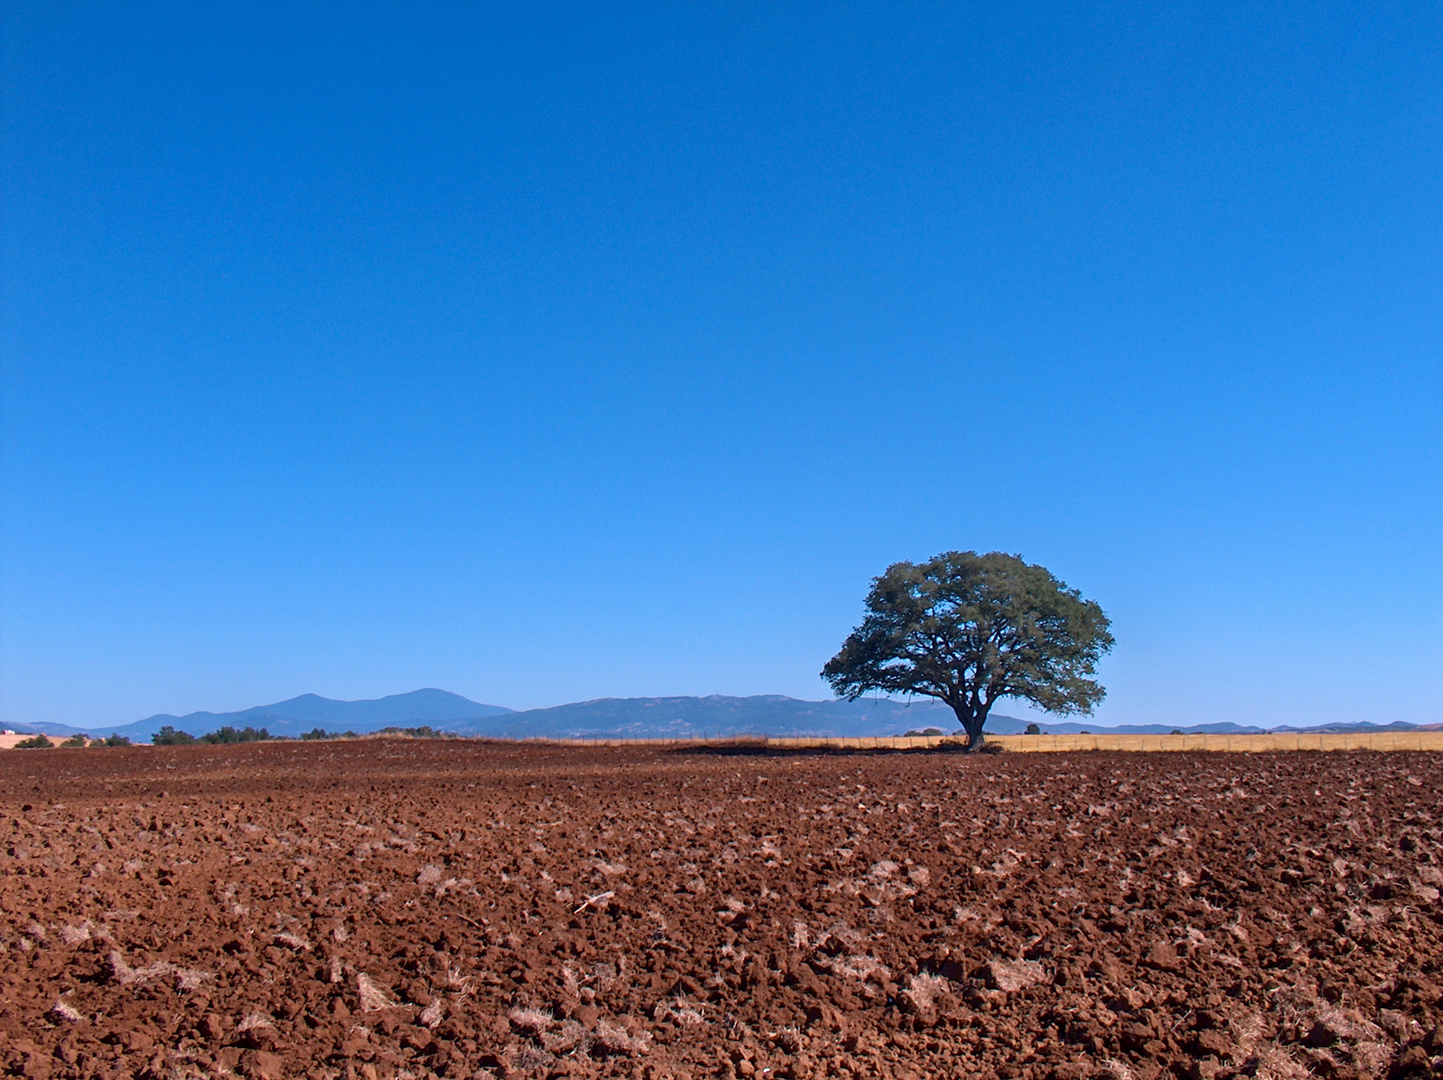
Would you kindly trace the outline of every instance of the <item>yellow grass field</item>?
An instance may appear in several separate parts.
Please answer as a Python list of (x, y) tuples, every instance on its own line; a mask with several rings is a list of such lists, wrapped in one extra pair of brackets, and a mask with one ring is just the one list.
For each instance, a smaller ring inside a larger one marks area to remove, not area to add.
[[(1158, 752), (1171, 751), (1271, 752), (1288, 751), (1443, 751), (1443, 731), (1415, 731), (1411, 732), (1140, 735), (1106, 733), (1043, 735), (988, 735), (987, 742), (999, 744), (1008, 752), (1117, 751)], [(621, 739), (543, 740), (561, 745), (594, 746), (653, 745), (677, 746), (745, 743), (774, 748), (911, 749), (939, 746), (952, 738), (947, 736), (828, 738), (753, 738), (678, 740), (629, 740)]]
[[(12, 749), (18, 742), (33, 737), (26, 734), (0, 734), (0, 750)], [(58, 743), (63, 740), (58, 738), (52, 737), (52, 742)]]

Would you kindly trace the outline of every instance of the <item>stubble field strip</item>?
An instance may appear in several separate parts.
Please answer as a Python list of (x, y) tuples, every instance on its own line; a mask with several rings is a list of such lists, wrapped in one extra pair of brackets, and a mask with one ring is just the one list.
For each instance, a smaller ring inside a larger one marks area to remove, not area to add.
[[(1443, 730), (1393, 732), (1281, 732), (1250, 734), (1201, 733), (1180, 735), (1101, 733), (1022, 735), (987, 735), (986, 741), (1008, 751), (1027, 753), (1093, 751), (1162, 752), (1190, 751), (1259, 753), (1311, 751), (1443, 751)], [(958, 741), (959, 736), (815, 737), (741, 737), (677, 739), (539, 739), (527, 741), (570, 747), (599, 747), (646, 746), (684, 749), (689, 746), (773, 747), (783, 749), (904, 750), (943, 748)]]

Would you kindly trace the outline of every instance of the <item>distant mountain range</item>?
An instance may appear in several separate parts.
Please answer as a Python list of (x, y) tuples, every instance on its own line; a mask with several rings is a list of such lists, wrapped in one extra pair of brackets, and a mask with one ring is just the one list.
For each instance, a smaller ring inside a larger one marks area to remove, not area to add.
[(88, 735), (119, 734), (138, 741), (147, 741), (165, 725), (198, 737), (225, 726), (265, 728), (270, 735), (295, 737), (319, 727), (327, 731), (353, 731), (359, 734), (380, 730), (389, 726), (431, 726), (438, 729), (455, 730), (455, 725), (512, 713), (507, 708), (473, 702), (459, 695), (436, 689), (424, 689), (370, 700), (340, 701), (307, 694), (281, 702), (230, 713), (197, 712), (181, 716), (159, 714), (124, 726), (83, 729), (60, 724), (44, 723), (14, 726), (14, 730), (66, 736), (82, 731)]
[[(124, 726), (85, 729), (59, 724), (15, 725), (14, 730), (66, 736), (81, 732), (93, 737), (115, 734), (146, 742), (165, 725), (198, 737), (226, 726), (264, 728), (273, 736), (295, 737), (311, 731), (370, 733), (389, 727), (428, 727), (460, 735), (499, 738), (581, 738), (604, 737), (657, 738), (722, 737), (743, 735), (867, 737), (893, 735), (934, 728), (950, 734), (959, 728), (951, 709), (931, 698), (907, 702), (884, 698), (808, 701), (777, 695), (601, 699), (521, 712), (482, 703), (434, 688), (370, 700), (339, 701), (308, 694), (282, 702), (229, 713), (198, 712), (178, 717), (162, 713)], [(1154, 734), (1174, 731), (1247, 734), (1267, 731), (1382, 731), (1439, 728), (1399, 721), (1387, 724), (1322, 725), (1304, 728), (1243, 726), (1228, 722), (1176, 727), (1164, 724), (1106, 727), (1091, 722), (1042, 722), (1042, 730), (1052, 733), (1103, 732)], [(986, 729), (995, 735), (1023, 733), (1029, 721), (994, 713)]]

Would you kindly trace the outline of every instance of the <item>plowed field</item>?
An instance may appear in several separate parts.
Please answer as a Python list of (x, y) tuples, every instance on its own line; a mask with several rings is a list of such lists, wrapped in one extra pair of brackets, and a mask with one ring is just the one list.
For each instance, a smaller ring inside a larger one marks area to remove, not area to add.
[(739, 754), (371, 740), (216, 747), (14, 751), (0, 755), (0, 1068), (31, 1077), (341, 1077), (598, 1076), (679, 1077), (965, 1076), (1036, 1077), (1431, 1076), (1443, 1047), (1443, 837), (1439, 801), (1443, 756), (1424, 754)]

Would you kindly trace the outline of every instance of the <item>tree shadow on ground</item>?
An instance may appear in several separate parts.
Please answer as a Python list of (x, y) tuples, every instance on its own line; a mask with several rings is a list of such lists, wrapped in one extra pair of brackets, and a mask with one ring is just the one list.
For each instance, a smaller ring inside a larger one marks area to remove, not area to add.
[(882, 756), (905, 754), (918, 754), (929, 755), (966, 753), (966, 748), (960, 740), (931, 746), (909, 747), (849, 747), (825, 745), (804, 747), (771, 745), (761, 741), (738, 740), (738, 741), (700, 743), (693, 746), (680, 746), (668, 749), (665, 753), (684, 756), (747, 757), (780, 758), (795, 757), (837, 757)]

